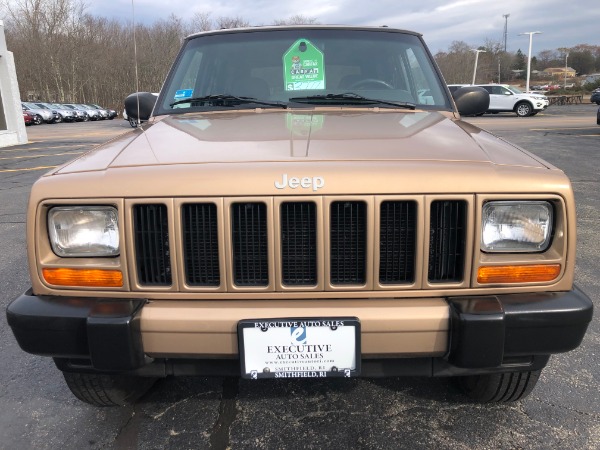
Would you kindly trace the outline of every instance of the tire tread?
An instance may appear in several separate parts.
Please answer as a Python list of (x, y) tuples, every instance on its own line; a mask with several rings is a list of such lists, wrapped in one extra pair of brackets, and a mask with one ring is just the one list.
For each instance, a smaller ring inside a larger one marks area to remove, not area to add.
[(541, 373), (541, 369), (536, 371), (515, 372), (459, 377), (459, 383), (464, 392), (473, 399), (483, 403), (495, 403), (514, 402), (522, 399), (529, 395), (535, 386)]
[(96, 406), (104, 407), (109, 406), (121, 406), (132, 404), (144, 394), (151, 387), (155, 380), (154, 378), (131, 377), (120, 375), (95, 374), (63, 372), (64, 377), (67, 385), (75, 397), (84, 402)]

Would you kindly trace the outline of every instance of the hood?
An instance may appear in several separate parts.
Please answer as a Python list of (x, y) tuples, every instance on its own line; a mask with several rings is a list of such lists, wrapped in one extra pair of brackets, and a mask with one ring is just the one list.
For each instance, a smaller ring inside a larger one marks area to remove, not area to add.
[(122, 136), (69, 163), (54, 173), (76, 173), (121, 168), (173, 165), (241, 163), (343, 162), (364, 161), (411, 161), (462, 162), (542, 168), (548, 167), (532, 155), (490, 134), (463, 122), (450, 119), (438, 112), (377, 110), (327, 110), (300, 112), (268, 110), (217, 113), (198, 113), (166, 116)]

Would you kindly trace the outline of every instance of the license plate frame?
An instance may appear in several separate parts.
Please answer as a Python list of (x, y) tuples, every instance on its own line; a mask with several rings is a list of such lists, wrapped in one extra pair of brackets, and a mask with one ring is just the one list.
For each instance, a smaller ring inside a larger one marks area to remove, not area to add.
[(243, 319), (239, 321), (237, 327), (241, 377), (247, 379), (290, 378), (351, 378), (361, 376), (361, 333), (360, 320), (356, 317), (295, 317), (286, 318)]

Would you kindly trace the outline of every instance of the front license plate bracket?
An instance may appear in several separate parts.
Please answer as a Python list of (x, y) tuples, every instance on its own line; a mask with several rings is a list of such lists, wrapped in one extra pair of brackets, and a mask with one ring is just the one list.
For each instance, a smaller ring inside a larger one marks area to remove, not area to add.
[(305, 317), (297, 318), (245, 319), (238, 322), (238, 338), (241, 372), (242, 377), (248, 379), (283, 378), (319, 378), (342, 377), (349, 378), (359, 376), (361, 367), (360, 322), (357, 317)]

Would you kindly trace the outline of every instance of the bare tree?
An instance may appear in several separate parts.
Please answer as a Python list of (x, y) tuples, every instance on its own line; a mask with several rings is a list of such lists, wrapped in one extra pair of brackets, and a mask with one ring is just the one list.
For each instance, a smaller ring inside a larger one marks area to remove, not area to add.
[(195, 32), (207, 31), (211, 30), (215, 28), (215, 26), (211, 17), (210, 13), (202, 12), (196, 12), (189, 22), (189, 34)]
[(219, 17), (216, 22), (216, 28), (221, 29), (238, 28), (249, 27), (250, 23), (246, 20), (240, 17), (229, 17)]
[(318, 24), (317, 19), (313, 17), (309, 17), (299, 14), (290, 17), (286, 19), (279, 19), (274, 21), (274, 25), (307, 25)]

